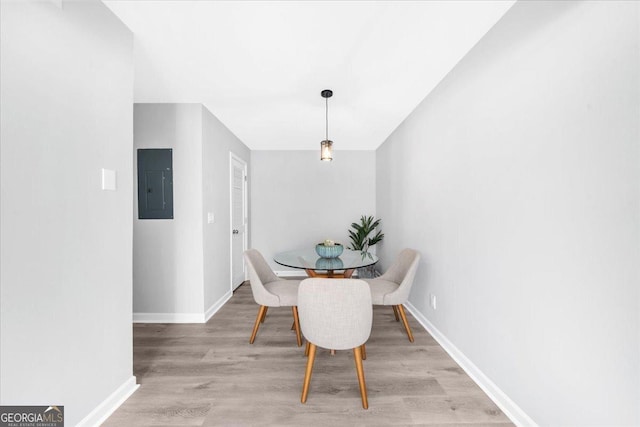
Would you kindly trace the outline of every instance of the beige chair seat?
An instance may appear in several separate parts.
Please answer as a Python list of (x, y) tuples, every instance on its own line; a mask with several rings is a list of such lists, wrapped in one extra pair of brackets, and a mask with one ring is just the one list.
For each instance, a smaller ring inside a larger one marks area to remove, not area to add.
[(299, 286), (298, 298), (300, 327), (308, 343), (308, 357), (301, 399), (301, 403), (306, 403), (308, 395), (317, 346), (329, 349), (353, 349), (354, 358), (363, 408), (368, 409), (368, 401), (362, 360), (364, 359), (364, 346), (370, 335), (372, 324), (372, 306), (370, 286), (362, 280), (352, 279), (322, 279), (314, 278), (303, 280)]
[(277, 296), (279, 300), (280, 306), (293, 306), (297, 305), (298, 287), (300, 283), (300, 280), (279, 280), (277, 281), (271, 282), (264, 284), (264, 288), (269, 292)]
[(397, 303), (393, 304), (385, 301), (385, 297), (389, 294), (393, 293), (399, 288), (399, 284), (387, 280), (379, 279), (367, 279), (366, 281), (369, 283), (371, 291), (372, 299), (372, 303), (375, 305), (396, 305)]
[(418, 252), (408, 248), (401, 251), (396, 260), (382, 276), (372, 279), (363, 279), (370, 285), (372, 297), (372, 303), (375, 305), (383, 305), (392, 306), (397, 321), (401, 319), (405, 328), (409, 341), (413, 343), (414, 339), (410, 327), (407, 320), (403, 305), (407, 302), (419, 262), (420, 256)]
[(300, 280), (284, 280), (278, 277), (272, 270), (260, 252), (254, 249), (250, 249), (244, 252), (244, 257), (246, 262), (252, 294), (256, 303), (260, 305), (249, 342), (253, 345), (260, 325), (264, 321), (269, 307), (291, 307), (294, 321), (293, 329), (295, 330), (297, 343), (298, 347), (302, 345), (301, 334), (299, 323), (297, 305), (298, 289), (300, 284)]

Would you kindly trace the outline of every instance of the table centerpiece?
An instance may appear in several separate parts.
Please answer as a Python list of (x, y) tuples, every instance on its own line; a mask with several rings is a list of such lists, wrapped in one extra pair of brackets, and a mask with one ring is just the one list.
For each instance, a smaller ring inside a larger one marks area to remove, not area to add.
[(344, 248), (342, 244), (333, 241), (328, 239), (323, 242), (316, 245), (315, 249), (317, 254), (322, 258), (336, 258), (340, 256), (343, 252)]

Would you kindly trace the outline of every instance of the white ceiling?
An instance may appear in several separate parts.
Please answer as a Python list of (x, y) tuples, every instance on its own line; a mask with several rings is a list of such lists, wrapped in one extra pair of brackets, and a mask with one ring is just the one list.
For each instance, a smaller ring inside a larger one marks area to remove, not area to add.
[(135, 34), (135, 102), (201, 102), (252, 150), (308, 149), (317, 150), (325, 135), (325, 100), (319, 95), (322, 89), (331, 88), (335, 95), (329, 99), (329, 139), (334, 140), (334, 150), (376, 149), (512, 5), (513, 1), (182, 1), (104, 0), (106, 4)]

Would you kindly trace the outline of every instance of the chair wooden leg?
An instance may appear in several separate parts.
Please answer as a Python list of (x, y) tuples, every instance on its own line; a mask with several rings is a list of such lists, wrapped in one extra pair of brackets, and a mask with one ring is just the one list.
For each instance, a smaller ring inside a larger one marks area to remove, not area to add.
[(302, 403), (306, 403), (307, 399), (312, 372), (314, 362), (316, 353), (316, 345), (310, 342), (309, 349), (309, 353), (306, 367), (301, 400)]
[(361, 347), (362, 359), (365, 360), (366, 360), (366, 349), (365, 344), (362, 344)]
[(292, 311), (294, 319), (294, 323), (296, 335), (297, 343), (297, 344), (299, 348), (302, 344), (301, 334), (300, 330), (298, 313), (297, 306), (292, 306)]
[(305, 347), (305, 351), (304, 355), (307, 357), (308, 357), (310, 349), (310, 343), (308, 340)]
[(363, 408), (368, 410), (368, 403), (366, 387), (362, 359), (362, 345), (353, 349), (356, 368), (359, 384)]
[(398, 311), (397, 306), (393, 305), (392, 307), (394, 312), (395, 320), (398, 321), (400, 320), (398, 315)]
[(267, 307), (261, 305), (258, 312), (253, 330), (252, 334), (250, 338), (250, 344), (253, 344), (259, 328), (261, 322), (267, 310)]
[(264, 306), (265, 308), (260, 320), (261, 323), (264, 323), (266, 316), (268, 308), (267, 306)]
[(403, 305), (401, 304), (399, 305), (398, 306), (398, 310), (407, 334), (408, 338), (410, 342), (414, 342), (414, 339), (409, 325), (406, 316)]

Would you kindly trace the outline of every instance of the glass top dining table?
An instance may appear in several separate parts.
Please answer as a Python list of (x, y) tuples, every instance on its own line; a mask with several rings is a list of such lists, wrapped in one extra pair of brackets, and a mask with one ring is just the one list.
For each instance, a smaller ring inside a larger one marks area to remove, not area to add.
[(312, 248), (302, 249), (279, 253), (275, 255), (274, 261), (279, 264), (288, 267), (300, 269), (304, 269), (309, 277), (350, 278), (355, 270), (355, 269), (372, 265), (378, 263), (378, 258), (375, 254), (366, 253), (344, 249), (343, 253), (337, 258), (323, 258), (318, 255), (313, 247)]

